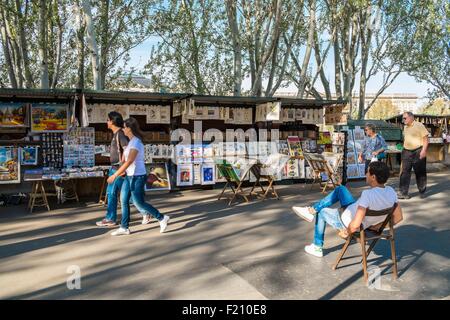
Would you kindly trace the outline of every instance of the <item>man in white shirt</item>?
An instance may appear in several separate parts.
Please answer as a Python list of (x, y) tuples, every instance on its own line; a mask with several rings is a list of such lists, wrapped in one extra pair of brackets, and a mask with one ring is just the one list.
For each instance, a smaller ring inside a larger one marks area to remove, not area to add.
[[(323, 257), (323, 247), (326, 224), (330, 225), (335, 229), (339, 230), (339, 235), (344, 238), (354, 232), (359, 231), (361, 223), (364, 229), (378, 225), (384, 221), (385, 216), (369, 217), (365, 216), (367, 209), (379, 211), (393, 207), (395, 203), (398, 203), (397, 195), (393, 188), (385, 185), (389, 177), (389, 169), (385, 163), (379, 161), (370, 163), (366, 176), (366, 182), (371, 188), (363, 191), (359, 199), (355, 201), (349, 190), (344, 186), (339, 186), (323, 199), (316, 203), (310, 207), (293, 207), (294, 212), (302, 218), (311, 223), (316, 215), (314, 241), (311, 245), (305, 246), (305, 251), (317, 257)], [(331, 206), (339, 202), (344, 211), (341, 216), (338, 209), (331, 208)], [(401, 212), (400, 203), (396, 208)]]

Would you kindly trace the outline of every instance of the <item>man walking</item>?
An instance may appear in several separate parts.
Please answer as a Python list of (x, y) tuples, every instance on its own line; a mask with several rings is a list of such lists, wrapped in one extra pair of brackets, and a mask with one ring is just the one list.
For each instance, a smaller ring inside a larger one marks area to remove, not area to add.
[[(124, 121), (122, 115), (117, 112), (109, 112), (107, 122), (108, 129), (113, 130), (113, 137), (110, 150), (110, 156), (111, 168), (108, 175), (111, 176), (117, 171), (120, 166), (122, 156), (124, 148), (128, 145), (128, 139), (125, 135), (122, 129), (124, 125)], [(106, 217), (102, 220), (97, 222), (96, 225), (100, 227), (108, 227), (116, 225), (118, 196), (122, 186), (124, 179), (123, 177), (117, 177), (113, 184), (108, 184), (107, 191), (107, 212)]]
[(409, 112), (405, 112), (403, 115), (404, 131), (404, 142), (402, 154), (402, 159), (399, 191), (398, 198), (403, 199), (407, 199), (411, 198), (408, 194), (411, 176), (411, 169), (414, 169), (417, 185), (421, 198), (425, 197), (426, 186), (427, 182), (426, 169), (426, 157), (428, 146), (428, 138), (429, 132), (422, 123), (415, 121), (413, 113)]

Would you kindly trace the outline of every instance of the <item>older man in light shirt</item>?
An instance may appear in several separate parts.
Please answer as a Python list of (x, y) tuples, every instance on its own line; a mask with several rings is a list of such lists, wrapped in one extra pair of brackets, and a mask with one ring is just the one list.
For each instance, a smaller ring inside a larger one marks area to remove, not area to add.
[(402, 154), (402, 168), (400, 178), (400, 191), (398, 195), (399, 199), (409, 199), (410, 197), (408, 193), (411, 176), (411, 171), (413, 168), (416, 178), (416, 182), (421, 198), (424, 198), (427, 184), (426, 163), (426, 157), (428, 146), (428, 140), (429, 132), (422, 123), (415, 121), (414, 116), (411, 112), (406, 112), (403, 114), (404, 132), (404, 144)]

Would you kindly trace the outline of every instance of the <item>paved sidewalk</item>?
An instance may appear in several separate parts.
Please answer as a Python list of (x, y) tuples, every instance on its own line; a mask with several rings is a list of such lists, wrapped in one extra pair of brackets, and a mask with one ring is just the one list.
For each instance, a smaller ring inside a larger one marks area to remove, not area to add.
[[(158, 222), (140, 225), (141, 217), (133, 208), (132, 235), (121, 237), (110, 237), (111, 229), (96, 228), (95, 222), (103, 217), (104, 209), (93, 203), (81, 204), (67, 203), (61, 208), (50, 212), (40, 211), (29, 215), (23, 206), (0, 208), (0, 299), (256, 299), (447, 299), (450, 295), (450, 180), (448, 171), (429, 175), (429, 197), (424, 200), (418, 199), (414, 179), (411, 188), (414, 198), (401, 201), (406, 219), (396, 229), (400, 277), (396, 282), (391, 280), (390, 267), (382, 267), (381, 288), (372, 290), (363, 285), (360, 260), (356, 257), (344, 261), (337, 271), (330, 270), (343, 242), (332, 229), (327, 229), (324, 258), (320, 259), (304, 254), (303, 247), (311, 242), (313, 234), (313, 224), (300, 219), (291, 210), (292, 205), (307, 205), (321, 196), (317, 186), (310, 192), (310, 185), (301, 184), (277, 187), (282, 200), (259, 201), (227, 207), (225, 201), (216, 201), (220, 190), (194, 191), (148, 196), (149, 200), (164, 213), (172, 217), (166, 234), (160, 234)], [(380, 242), (368, 262), (378, 266), (390, 261), (389, 244)], [(67, 290), (67, 268), (74, 265), (81, 267), (81, 290)], [(358, 196), (365, 187), (363, 181), (349, 183), (352, 190)], [(350, 257), (359, 252), (354, 244), (350, 249)], [(392, 179), (389, 183), (396, 184), (398, 180)]]

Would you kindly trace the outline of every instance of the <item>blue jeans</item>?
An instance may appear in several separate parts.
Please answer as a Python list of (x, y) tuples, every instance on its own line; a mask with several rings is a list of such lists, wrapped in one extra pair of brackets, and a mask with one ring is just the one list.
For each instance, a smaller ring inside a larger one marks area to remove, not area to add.
[[(106, 219), (115, 222), (117, 219), (117, 208), (118, 196), (121, 189), (124, 181), (124, 177), (117, 177), (113, 183), (112, 184), (108, 184), (107, 189), (107, 210)], [(112, 168), (109, 171), (108, 176), (112, 176), (117, 170)]]
[(160, 221), (163, 219), (163, 215), (155, 208), (151, 205), (145, 201), (145, 184), (147, 179), (147, 175), (142, 175), (138, 176), (127, 176), (124, 181), (121, 192), (122, 213), (121, 228), (128, 228), (130, 219), (130, 207), (129, 202), (131, 197), (133, 203), (139, 212), (144, 215), (151, 215), (155, 218)]
[(340, 218), (340, 214), (338, 209), (329, 208), (333, 205), (338, 202), (340, 202), (341, 207), (347, 207), (348, 205), (353, 204), (355, 200), (349, 190), (344, 186), (339, 186), (324, 198), (312, 206), (317, 212), (315, 224), (314, 243), (316, 246), (323, 247), (326, 224), (330, 225), (337, 230), (346, 228), (342, 222)]

